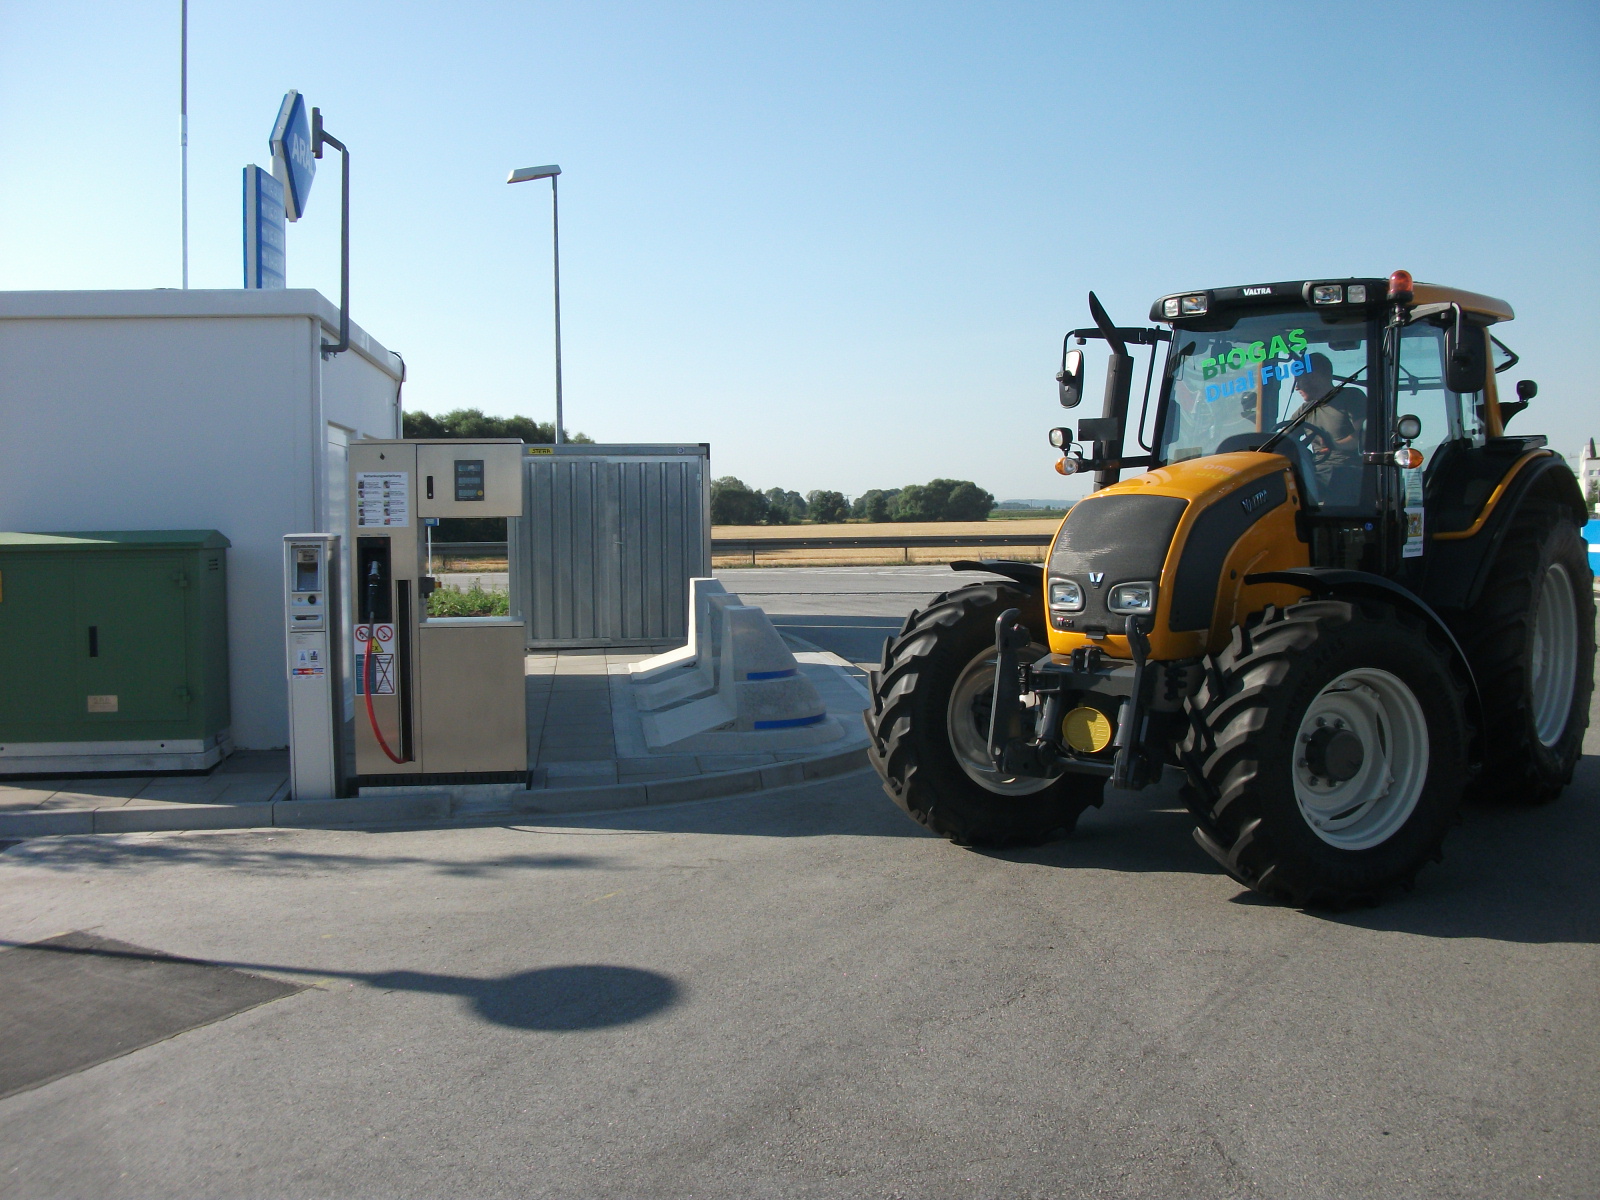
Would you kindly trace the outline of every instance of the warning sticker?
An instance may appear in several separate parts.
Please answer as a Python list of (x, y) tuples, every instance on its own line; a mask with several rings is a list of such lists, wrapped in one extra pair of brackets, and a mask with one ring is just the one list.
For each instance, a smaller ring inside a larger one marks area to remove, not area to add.
[(409, 475), (405, 472), (358, 472), (356, 476), (357, 527), (403, 527), (409, 525)]
[(1419, 506), (1408, 506), (1405, 510), (1405, 539), (1402, 553), (1405, 558), (1419, 557), (1424, 555), (1424, 508)]
[[(373, 695), (392, 695), (395, 691), (393, 666), (394, 656), (390, 654), (372, 654), (371, 676)], [(355, 691), (357, 695), (365, 695), (369, 674), (367, 662), (368, 654), (358, 653), (356, 657), (357, 671)]]
[(365, 695), (369, 668), (366, 660), (370, 652), (372, 659), (371, 670), (374, 695), (390, 695), (395, 694), (393, 641), (395, 633), (393, 624), (378, 623), (370, 626), (364, 624), (355, 626), (356, 656), (356, 695)]

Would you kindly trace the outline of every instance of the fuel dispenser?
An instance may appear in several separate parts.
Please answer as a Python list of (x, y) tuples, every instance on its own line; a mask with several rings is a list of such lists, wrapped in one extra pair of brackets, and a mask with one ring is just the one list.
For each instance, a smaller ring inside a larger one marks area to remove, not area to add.
[(354, 697), (353, 743), (356, 787), (425, 783), (525, 782), (527, 777), (524, 624), (518, 617), (429, 618), (426, 601), (436, 582), (426, 575), (426, 517), (514, 517), (522, 514), (522, 442), (512, 439), (476, 442), (453, 440), (363, 440), (349, 445), (350, 587), (349, 655)]

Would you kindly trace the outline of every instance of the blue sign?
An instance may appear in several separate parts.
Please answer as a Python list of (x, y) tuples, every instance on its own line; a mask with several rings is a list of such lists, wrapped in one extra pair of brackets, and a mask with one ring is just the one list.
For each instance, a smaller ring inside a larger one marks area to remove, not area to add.
[(297, 221), (304, 213), (316, 169), (316, 163), (306, 107), (302, 98), (296, 90), (290, 90), (285, 97), (269, 141), (273, 157), (273, 174), (283, 186), (286, 215), (289, 221)]
[(249, 289), (284, 289), (286, 285), (286, 249), (284, 195), (282, 186), (274, 176), (255, 165), (244, 167), (243, 194), (244, 220), (244, 288)]
[(1589, 561), (1592, 569), (1596, 575), (1600, 577), (1600, 517), (1587, 523), (1584, 533), (1588, 546)]

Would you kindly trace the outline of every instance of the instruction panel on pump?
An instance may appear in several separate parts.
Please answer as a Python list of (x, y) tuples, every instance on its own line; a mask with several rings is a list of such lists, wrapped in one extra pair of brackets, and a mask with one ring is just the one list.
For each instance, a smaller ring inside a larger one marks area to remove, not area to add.
[(357, 527), (404, 527), (409, 525), (409, 475), (405, 472), (357, 472), (356, 477)]

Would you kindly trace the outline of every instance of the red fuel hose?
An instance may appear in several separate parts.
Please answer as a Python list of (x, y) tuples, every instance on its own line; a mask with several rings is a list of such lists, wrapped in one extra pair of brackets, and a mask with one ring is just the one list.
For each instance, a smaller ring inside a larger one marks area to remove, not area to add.
[(367, 624), (366, 629), (367, 633), (363, 690), (365, 697), (365, 705), (371, 729), (379, 746), (390, 760), (397, 764), (403, 764), (409, 760), (396, 755), (386, 742), (376, 719), (372, 698), (375, 679), (374, 662), (375, 658), (372, 624)]

